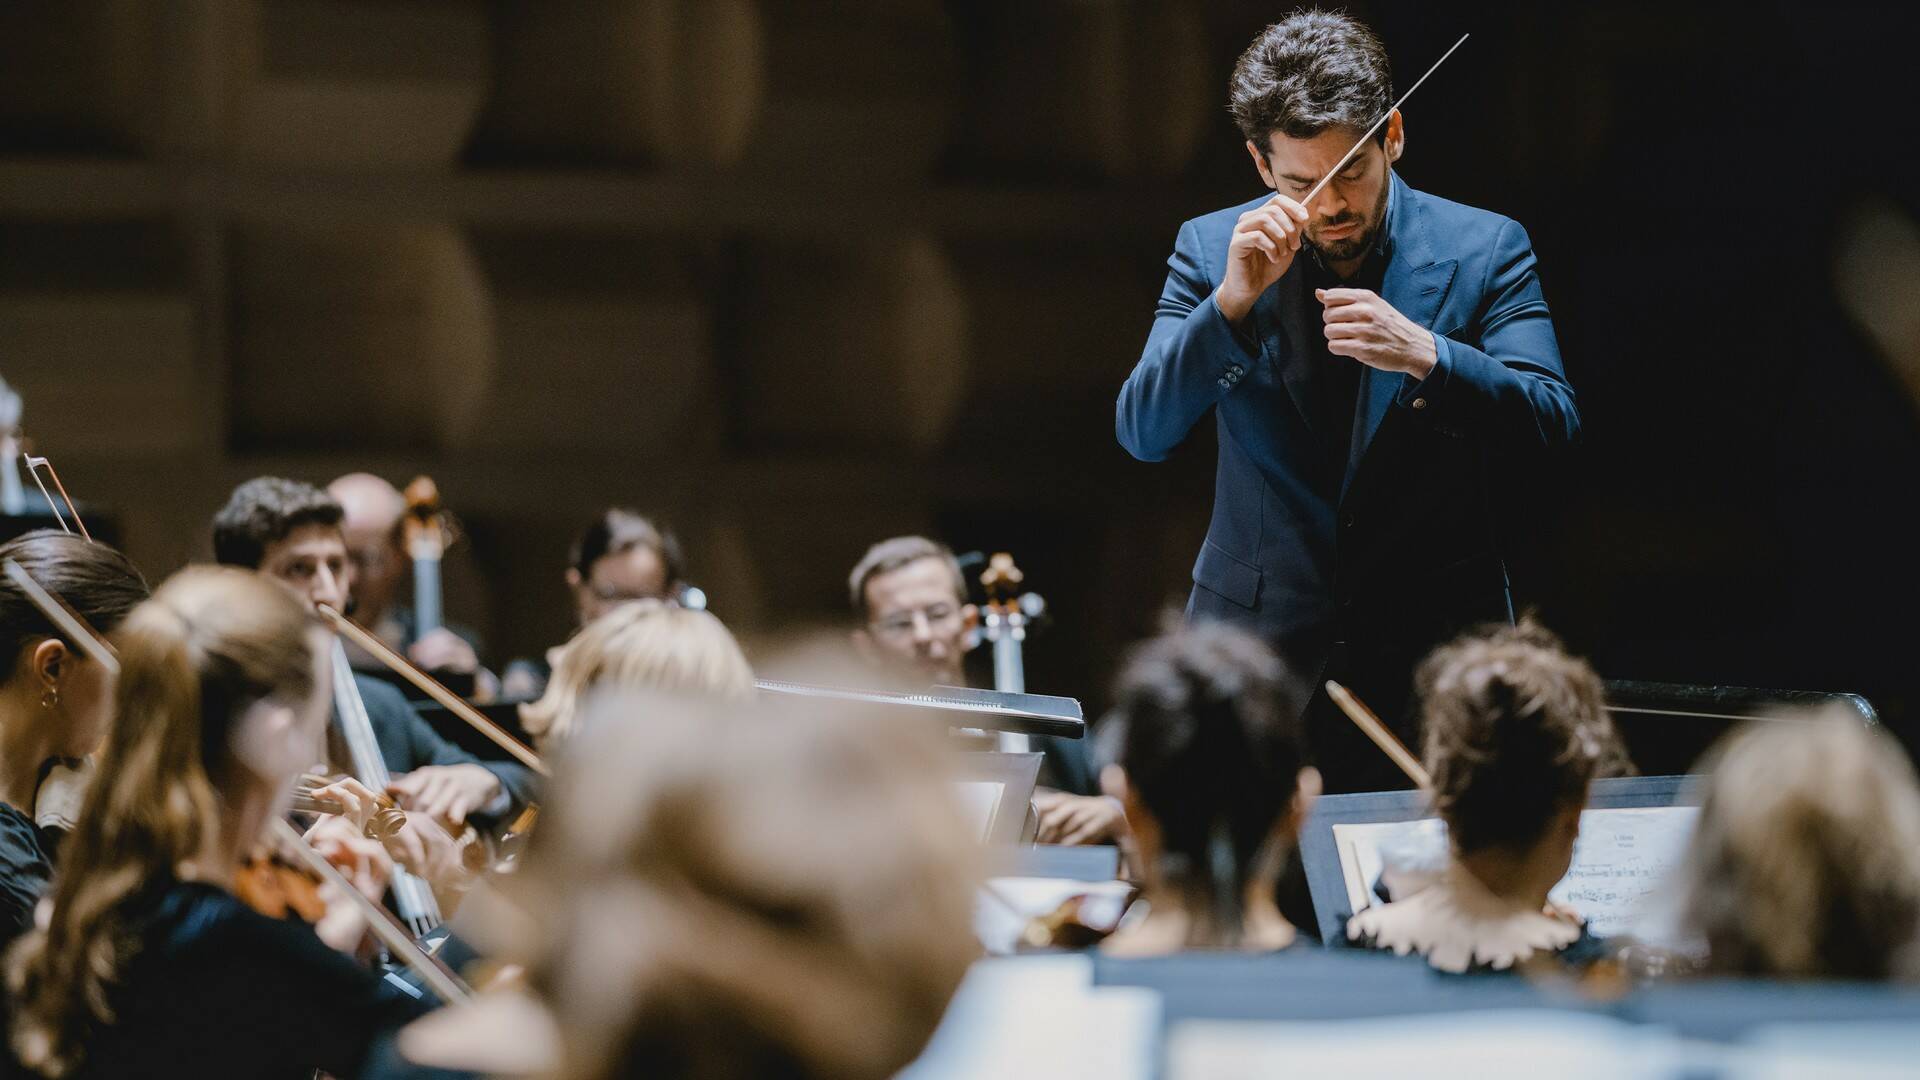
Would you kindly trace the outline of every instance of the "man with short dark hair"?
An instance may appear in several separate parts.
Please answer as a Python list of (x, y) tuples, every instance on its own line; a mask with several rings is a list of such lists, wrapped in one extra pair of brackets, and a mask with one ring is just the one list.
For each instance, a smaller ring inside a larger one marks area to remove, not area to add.
[[(313, 484), (266, 476), (239, 485), (213, 520), (213, 538), (216, 561), (253, 570), (286, 583), (310, 602), (345, 611), (351, 580), (350, 562), (341, 529), (342, 507)], [(530, 773), (517, 764), (483, 763), (439, 736), (390, 684), (356, 673), (355, 677), (383, 757), (393, 777), (392, 792), (404, 807), (456, 825), (470, 816), (494, 822), (526, 798), (534, 782)]]
[(1397, 110), (1344, 166), (1341, 159), (1392, 104), (1392, 82), (1384, 47), (1367, 28), (1346, 15), (1306, 10), (1266, 29), (1240, 59), (1232, 76), (1230, 109), (1268, 196), (1184, 223), (1144, 353), (1118, 396), (1115, 427), (1122, 446), (1144, 462), (1165, 459), (1210, 410), (1217, 417), (1218, 460), (1213, 519), (1193, 572), (1189, 619), (1227, 619), (1260, 631), (1316, 689), (1308, 717), (1321, 767), (1334, 791), (1404, 785), (1393, 769), (1332, 710), (1318, 687), (1328, 677), (1347, 682), (1413, 742), (1407, 697), (1413, 663), (1467, 623), (1511, 619), (1511, 600), (1494, 516), (1511, 494), (1494, 483), (1515, 463), (1556, 453), (1576, 440), (1579, 422), (1526, 232), (1516, 221), (1414, 191), (1392, 171), (1405, 146), (1405, 125)]
[(578, 625), (582, 627), (616, 606), (635, 600), (652, 599), (679, 601), (684, 585), (684, 560), (675, 534), (633, 510), (615, 507), (598, 515), (572, 546), (565, 580), (575, 599)]
[[(882, 541), (868, 550), (849, 576), (849, 597), (859, 625), (852, 631), (855, 646), (862, 656), (913, 689), (936, 685), (965, 686), (964, 658), (979, 612), (968, 600), (965, 579), (950, 548), (925, 537), (907, 536)], [(1045, 755), (1042, 780), (1053, 788), (1037, 790), (1033, 801), (1040, 818), (1036, 839), (1046, 843), (1089, 844), (1117, 842), (1125, 833), (1124, 815), (1118, 801), (1095, 793), (1096, 780), (1085, 745), (1077, 741), (1035, 736), (1031, 743)]]

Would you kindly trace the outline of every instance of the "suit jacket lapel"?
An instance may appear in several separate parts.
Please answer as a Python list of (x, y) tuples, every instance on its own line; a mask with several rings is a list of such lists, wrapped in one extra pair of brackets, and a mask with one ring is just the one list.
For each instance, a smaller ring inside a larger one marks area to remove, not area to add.
[[(1419, 209), (1409, 188), (1394, 174), (1393, 206), (1389, 226), (1393, 246), (1383, 277), (1381, 297), (1410, 320), (1430, 330), (1445, 300), (1457, 266), (1457, 260), (1434, 261)], [(1409, 376), (1368, 368), (1363, 373), (1352, 445), (1342, 491), (1343, 501), (1396, 396), (1407, 386)]]

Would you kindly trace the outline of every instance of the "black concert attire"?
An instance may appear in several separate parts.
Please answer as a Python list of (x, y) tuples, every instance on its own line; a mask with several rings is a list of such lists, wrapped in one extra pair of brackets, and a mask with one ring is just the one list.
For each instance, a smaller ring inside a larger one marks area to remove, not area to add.
[(115, 1021), (90, 1031), (77, 1079), (149, 1076), (234, 1077), (307, 1080), (317, 1068), (343, 1080), (360, 1076), (377, 1038), (430, 1011), (435, 1002), (415, 999), (323, 943), (306, 924), (261, 916), (222, 889), (203, 883), (164, 881), (136, 900), (130, 924), (134, 956), (107, 996)]
[(53, 874), (52, 853), (42, 833), (30, 817), (10, 805), (0, 804), (0, 951), (32, 927), (35, 907), (49, 886)]

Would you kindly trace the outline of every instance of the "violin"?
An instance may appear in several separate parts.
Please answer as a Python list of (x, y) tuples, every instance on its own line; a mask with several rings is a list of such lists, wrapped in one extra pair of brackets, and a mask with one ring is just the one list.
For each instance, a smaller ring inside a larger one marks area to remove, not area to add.
[(273, 919), (294, 919), (312, 926), (326, 914), (326, 904), (319, 894), (321, 882), (317, 875), (293, 863), (278, 853), (262, 849), (254, 853), (235, 873), (232, 890), (234, 895), (255, 912)]

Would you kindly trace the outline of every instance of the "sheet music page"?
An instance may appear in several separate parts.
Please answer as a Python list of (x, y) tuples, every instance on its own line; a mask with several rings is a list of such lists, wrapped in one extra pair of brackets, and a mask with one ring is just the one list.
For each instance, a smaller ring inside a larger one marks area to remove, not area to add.
[(1647, 898), (1680, 863), (1697, 821), (1697, 806), (1584, 810), (1570, 870), (1550, 894), (1551, 899), (1586, 916), (1591, 933), (1603, 937), (1630, 932)]
[(974, 835), (984, 843), (989, 839), (996, 815), (1005, 787), (1003, 783), (982, 781), (963, 781), (955, 784), (964, 815), (968, 823), (974, 827)]
[[(1603, 937), (1630, 932), (1645, 900), (1681, 861), (1698, 816), (1697, 806), (1591, 809), (1582, 812), (1580, 832), (1569, 871), (1549, 896), (1585, 916), (1592, 934)], [(1416, 821), (1334, 825), (1333, 831), (1354, 912), (1374, 903), (1373, 887), (1385, 874), (1391, 895), (1406, 895), (1446, 864), (1447, 850), (1445, 826), (1437, 818)]]

